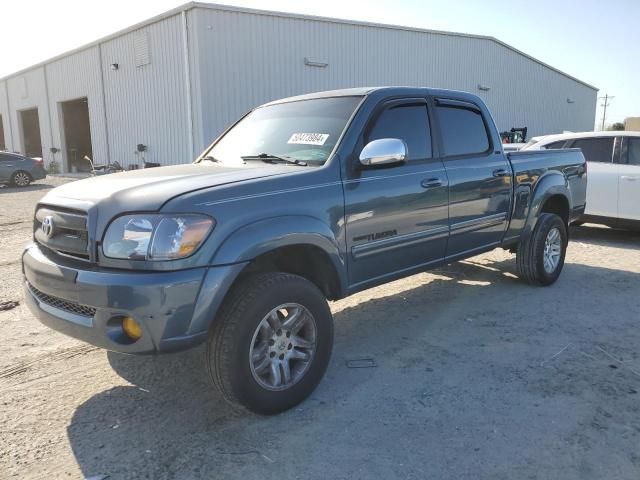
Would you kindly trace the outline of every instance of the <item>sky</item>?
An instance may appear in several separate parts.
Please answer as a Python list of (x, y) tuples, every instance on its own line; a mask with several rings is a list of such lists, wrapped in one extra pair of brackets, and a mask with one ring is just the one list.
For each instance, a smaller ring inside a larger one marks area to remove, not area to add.
[[(620, 121), (629, 116), (640, 116), (640, 66), (638, 50), (640, 43), (640, 0), (610, 0), (606, 2), (591, 0), (539, 0), (535, 1), (475, 0), (352, 0), (312, 2), (301, 0), (224, 0), (219, 3), (255, 8), (401, 25), (423, 28), (493, 36), (528, 54), (600, 89), (599, 96), (614, 95), (607, 110), (607, 124)], [(186, 1), (164, 0), (45, 0), (0, 0), (0, 78), (19, 70), (102, 37), (180, 5)], [(602, 100), (598, 100), (595, 124), (599, 125), (602, 119)]]

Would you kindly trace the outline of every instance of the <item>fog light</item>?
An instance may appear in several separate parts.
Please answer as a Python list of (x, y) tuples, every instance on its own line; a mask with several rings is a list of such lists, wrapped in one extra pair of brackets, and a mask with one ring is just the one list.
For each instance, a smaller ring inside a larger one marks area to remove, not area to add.
[(125, 333), (131, 340), (135, 341), (139, 339), (142, 335), (142, 331), (141, 326), (131, 317), (127, 316), (122, 318), (122, 327)]

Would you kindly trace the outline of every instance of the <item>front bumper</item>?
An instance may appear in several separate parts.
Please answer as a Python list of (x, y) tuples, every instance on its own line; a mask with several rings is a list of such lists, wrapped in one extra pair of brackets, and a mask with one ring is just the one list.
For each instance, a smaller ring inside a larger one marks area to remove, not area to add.
[[(193, 347), (205, 339), (210, 325), (228, 289), (245, 264), (239, 264), (217, 267), (206, 267), (168, 272), (150, 272), (83, 269), (57, 264), (40, 250), (37, 244), (31, 244), (23, 252), (24, 293), (26, 304), (34, 315), (44, 324), (51, 328), (99, 347), (124, 353), (150, 353), (174, 351)], [(120, 319), (125, 316), (131, 316), (141, 325), (143, 333), (140, 339), (134, 342), (127, 338), (121, 328)]]

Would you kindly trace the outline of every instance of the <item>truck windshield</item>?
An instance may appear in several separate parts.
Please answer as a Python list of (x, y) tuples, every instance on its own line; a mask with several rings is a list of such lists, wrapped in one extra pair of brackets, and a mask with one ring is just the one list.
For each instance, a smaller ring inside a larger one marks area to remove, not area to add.
[(202, 159), (225, 165), (239, 165), (251, 161), (264, 161), (268, 163), (275, 163), (267, 160), (279, 157), (289, 159), (292, 165), (317, 165), (325, 162), (334, 148), (348, 121), (362, 98), (358, 96), (347, 96), (315, 99), (283, 103), (257, 108), (245, 117), (230, 130), (208, 151), (203, 155)]

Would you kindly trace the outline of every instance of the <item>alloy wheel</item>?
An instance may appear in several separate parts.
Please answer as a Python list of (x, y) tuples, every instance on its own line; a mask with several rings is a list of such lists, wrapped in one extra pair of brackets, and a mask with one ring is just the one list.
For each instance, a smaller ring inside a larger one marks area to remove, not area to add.
[(28, 186), (30, 182), (30, 178), (29, 175), (24, 172), (17, 172), (14, 177), (14, 182), (17, 186), (22, 187)]
[(312, 361), (316, 348), (316, 339), (317, 331), (314, 316), (303, 306), (296, 303), (287, 303), (279, 306), (270, 311), (260, 322), (253, 336), (249, 355), (249, 359), (252, 375), (260, 386), (268, 390), (284, 390), (294, 385), (305, 375)]
[(562, 250), (562, 237), (558, 228), (552, 228), (548, 233), (545, 242), (543, 258), (544, 270), (549, 274), (553, 273), (557, 268), (560, 261)]

